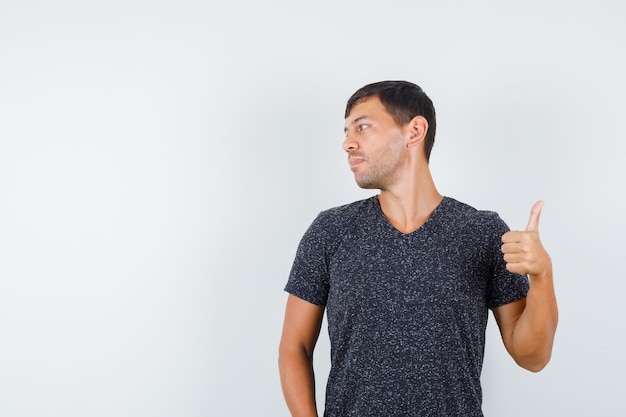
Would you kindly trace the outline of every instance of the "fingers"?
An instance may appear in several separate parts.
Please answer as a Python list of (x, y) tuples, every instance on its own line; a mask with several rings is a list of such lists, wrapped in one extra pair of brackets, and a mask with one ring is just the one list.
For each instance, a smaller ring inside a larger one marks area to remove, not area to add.
[(525, 233), (526, 232), (516, 231), (509, 231), (502, 236), (502, 240), (503, 244), (520, 242), (519, 241), (523, 238), (523, 233)]
[(537, 201), (532, 207), (530, 216), (529, 221), (526, 228), (526, 231), (531, 231), (538, 232), (539, 226), (539, 221), (541, 212), (544, 202), (542, 201)]
[(538, 232), (540, 216), (544, 203), (543, 201), (538, 201), (533, 205), (525, 231), (509, 231), (502, 236), (502, 244), (501, 248), (506, 267), (509, 271), (521, 274), (538, 275), (542, 274), (551, 269), (551, 263), (548, 255), (541, 243)]
[(518, 264), (526, 261), (526, 259), (522, 253), (507, 253), (503, 255), (503, 257), (506, 263), (514, 264)]
[(510, 272), (522, 275), (525, 275), (529, 273), (528, 267), (525, 264), (517, 262), (513, 263), (514, 262), (507, 262), (506, 265), (506, 269)]
[[(534, 239), (529, 239), (528, 236), (520, 241), (503, 244), (501, 248), (506, 267), (508, 271), (523, 274), (530, 273), (537, 269), (537, 265), (542, 262), (541, 250), (539, 248), (540, 243)], [(522, 233), (529, 233), (527, 232), (519, 232)]]

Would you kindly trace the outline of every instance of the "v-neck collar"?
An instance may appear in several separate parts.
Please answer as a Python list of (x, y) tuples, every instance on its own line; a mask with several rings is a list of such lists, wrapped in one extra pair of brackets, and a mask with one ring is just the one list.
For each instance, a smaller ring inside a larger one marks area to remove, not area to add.
[(391, 229), (396, 233), (401, 236), (408, 238), (417, 235), (421, 234), (425, 228), (429, 228), (431, 223), (439, 217), (441, 212), (449, 202), (450, 198), (446, 196), (443, 196), (442, 201), (438, 204), (430, 215), (424, 223), (414, 231), (408, 233), (404, 233), (399, 230), (394, 226), (391, 223), (387, 217), (382, 210), (378, 196), (373, 196), (373, 203), (381, 220), (385, 227)]

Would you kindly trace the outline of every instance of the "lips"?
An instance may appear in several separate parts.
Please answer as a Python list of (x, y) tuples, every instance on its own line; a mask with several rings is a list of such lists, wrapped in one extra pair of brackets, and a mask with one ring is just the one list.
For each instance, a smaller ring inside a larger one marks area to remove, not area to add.
[(364, 162), (364, 158), (358, 157), (350, 157), (349, 156), (348, 161), (350, 168), (352, 168)]

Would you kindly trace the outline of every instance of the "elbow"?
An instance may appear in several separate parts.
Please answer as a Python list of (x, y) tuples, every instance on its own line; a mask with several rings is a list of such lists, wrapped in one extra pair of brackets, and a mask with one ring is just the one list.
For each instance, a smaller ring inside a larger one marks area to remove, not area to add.
[(536, 341), (533, 343), (529, 343), (516, 345), (517, 349), (511, 349), (509, 352), (516, 363), (521, 367), (531, 372), (536, 373), (542, 371), (547, 366), (551, 359), (554, 338), (550, 337), (548, 340)]
[(289, 362), (292, 356), (292, 350), (285, 348), (281, 345), (278, 352), (278, 363), (279, 369), (281, 369), (285, 366), (285, 362)]
[(313, 361), (313, 357), (312, 352), (301, 346), (295, 346), (281, 343), (278, 353), (278, 365), (280, 369), (287, 367), (295, 361), (298, 362), (302, 361), (309, 364), (312, 366)]
[(547, 364), (549, 362), (541, 362), (543, 363), (523, 364), (525, 365), (520, 364), (521, 367), (533, 373), (537, 373), (543, 370)]
[(517, 364), (521, 367), (531, 372), (536, 373), (541, 371), (547, 366), (551, 359), (555, 333), (556, 329), (556, 322), (553, 328), (549, 331), (531, 338), (517, 339), (513, 347), (509, 352)]
[(550, 361), (551, 356), (551, 352), (546, 352), (548, 353), (530, 355), (525, 357), (519, 358), (515, 358), (515, 362), (521, 367), (533, 373), (537, 373), (543, 370), (547, 366)]

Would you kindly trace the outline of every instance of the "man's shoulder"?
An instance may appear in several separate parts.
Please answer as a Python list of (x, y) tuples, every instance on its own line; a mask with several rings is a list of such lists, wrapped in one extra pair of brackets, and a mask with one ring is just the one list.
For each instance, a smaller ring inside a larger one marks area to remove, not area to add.
[(494, 216), (498, 216), (497, 212), (489, 210), (478, 209), (467, 203), (459, 201), (451, 197), (446, 196), (445, 199), (448, 203), (449, 207), (458, 214), (469, 217), (482, 218), (493, 218)]
[(375, 212), (376, 204), (376, 197), (369, 198), (329, 208), (319, 212), (312, 225), (311, 229), (317, 233), (321, 233), (334, 235), (338, 233), (341, 234), (352, 228), (354, 226), (360, 224)]
[(346, 220), (353, 219), (358, 216), (370, 213), (375, 206), (376, 201), (376, 197), (368, 197), (368, 198), (329, 208), (320, 212), (319, 216), (329, 220)]
[(499, 228), (506, 224), (504, 222), (496, 211), (478, 209), (469, 204), (457, 200), (451, 197), (445, 197), (448, 209), (448, 213), (457, 220), (465, 224), (484, 227), (487, 226), (496, 226)]

